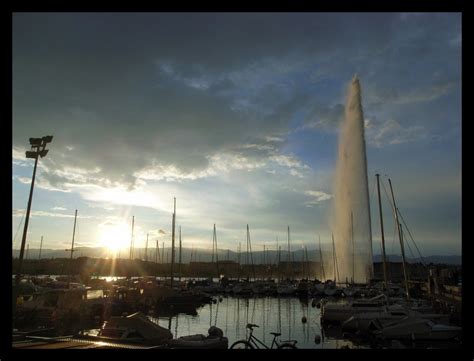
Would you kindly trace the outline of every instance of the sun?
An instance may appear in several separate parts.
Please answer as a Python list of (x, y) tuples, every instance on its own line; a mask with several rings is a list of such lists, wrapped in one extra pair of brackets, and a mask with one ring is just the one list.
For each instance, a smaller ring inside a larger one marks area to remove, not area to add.
[(100, 226), (100, 230), (99, 239), (101, 246), (106, 247), (112, 252), (115, 253), (127, 247), (129, 243), (131, 235), (130, 234), (130, 230), (128, 226), (120, 223), (121, 224), (106, 224)]

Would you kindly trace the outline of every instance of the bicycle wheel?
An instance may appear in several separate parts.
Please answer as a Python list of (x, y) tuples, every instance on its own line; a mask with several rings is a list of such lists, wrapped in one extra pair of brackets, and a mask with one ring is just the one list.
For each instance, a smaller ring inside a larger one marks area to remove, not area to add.
[(278, 349), (297, 349), (297, 347), (290, 343), (283, 343), (278, 346)]
[(230, 349), (254, 349), (254, 347), (248, 342), (244, 340), (239, 340), (241, 341), (237, 341), (230, 346)]

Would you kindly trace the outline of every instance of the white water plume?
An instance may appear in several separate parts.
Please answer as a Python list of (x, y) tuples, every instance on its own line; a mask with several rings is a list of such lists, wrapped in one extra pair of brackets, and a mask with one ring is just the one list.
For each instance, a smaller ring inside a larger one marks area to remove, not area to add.
[[(334, 235), (337, 265), (337, 274), (332, 276), (332, 280), (337, 276), (337, 282), (350, 282), (353, 277), (355, 283), (366, 283), (373, 273), (371, 225), (368, 184), (366, 151), (364, 135), (364, 120), (361, 101), (361, 91), (358, 77), (354, 76), (349, 86), (345, 110), (345, 117), (340, 130), (338, 152), (338, 158), (336, 168), (334, 188), (334, 205), (332, 217), (332, 228)], [(332, 263), (328, 271), (328, 276), (333, 273), (334, 268)]]

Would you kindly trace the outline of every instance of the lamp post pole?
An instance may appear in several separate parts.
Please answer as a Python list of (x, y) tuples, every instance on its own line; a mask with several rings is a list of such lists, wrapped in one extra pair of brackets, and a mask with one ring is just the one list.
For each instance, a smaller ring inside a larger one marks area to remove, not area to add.
[(30, 213), (35, 180), (38, 161), (38, 156), (44, 157), (49, 152), (45, 148), (47, 143), (51, 143), (53, 136), (46, 136), (41, 138), (30, 138), (29, 141), (31, 145), (31, 151), (26, 151), (26, 158), (34, 158), (35, 160), (29, 196), (23, 232), (17, 273), (15, 279), (15, 287), (13, 291), (13, 315), (15, 315), (18, 290), (22, 269), (24, 254), (27, 233)]

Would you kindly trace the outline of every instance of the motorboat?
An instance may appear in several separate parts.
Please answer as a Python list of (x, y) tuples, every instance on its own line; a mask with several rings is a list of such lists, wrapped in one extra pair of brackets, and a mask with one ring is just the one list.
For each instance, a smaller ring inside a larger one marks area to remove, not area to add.
[(461, 327), (442, 324), (437, 324), (430, 320), (418, 317), (413, 317), (409, 316), (391, 323), (383, 324), (378, 320), (373, 321), (370, 326), (373, 330), (372, 332), (374, 336), (384, 339), (400, 339), (423, 340), (450, 340), (460, 336), (462, 329)]
[(169, 330), (158, 325), (151, 321), (141, 312), (138, 312), (128, 316), (122, 316), (112, 317), (107, 321), (105, 321), (96, 338), (133, 343), (138, 343), (150, 345), (163, 345), (168, 343), (173, 338), (172, 334)]
[(432, 321), (438, 323), (449, 323), (449, 315), (437, 314), (425, 314), (408, 309), (401, 305), (390, 305), (380, 312), (367, 312), (355, 314), (342, 323), (342, 329), (352, 331), (358, 330), (364, 332), (369, 331), (372, 321), (378, 320), (381, 325), (385, 325), (389, 323), (409, 317), (416, 317)]
[(176, 339), (172, 339), (167, 345), (167, 348), (176, 349), (228, 349), (228, 339), (224, 337), (221, 329), (213, 326), (208, 329), (208, 336), (201, 334), (191, 335), (187, 336), (183, 336)]

